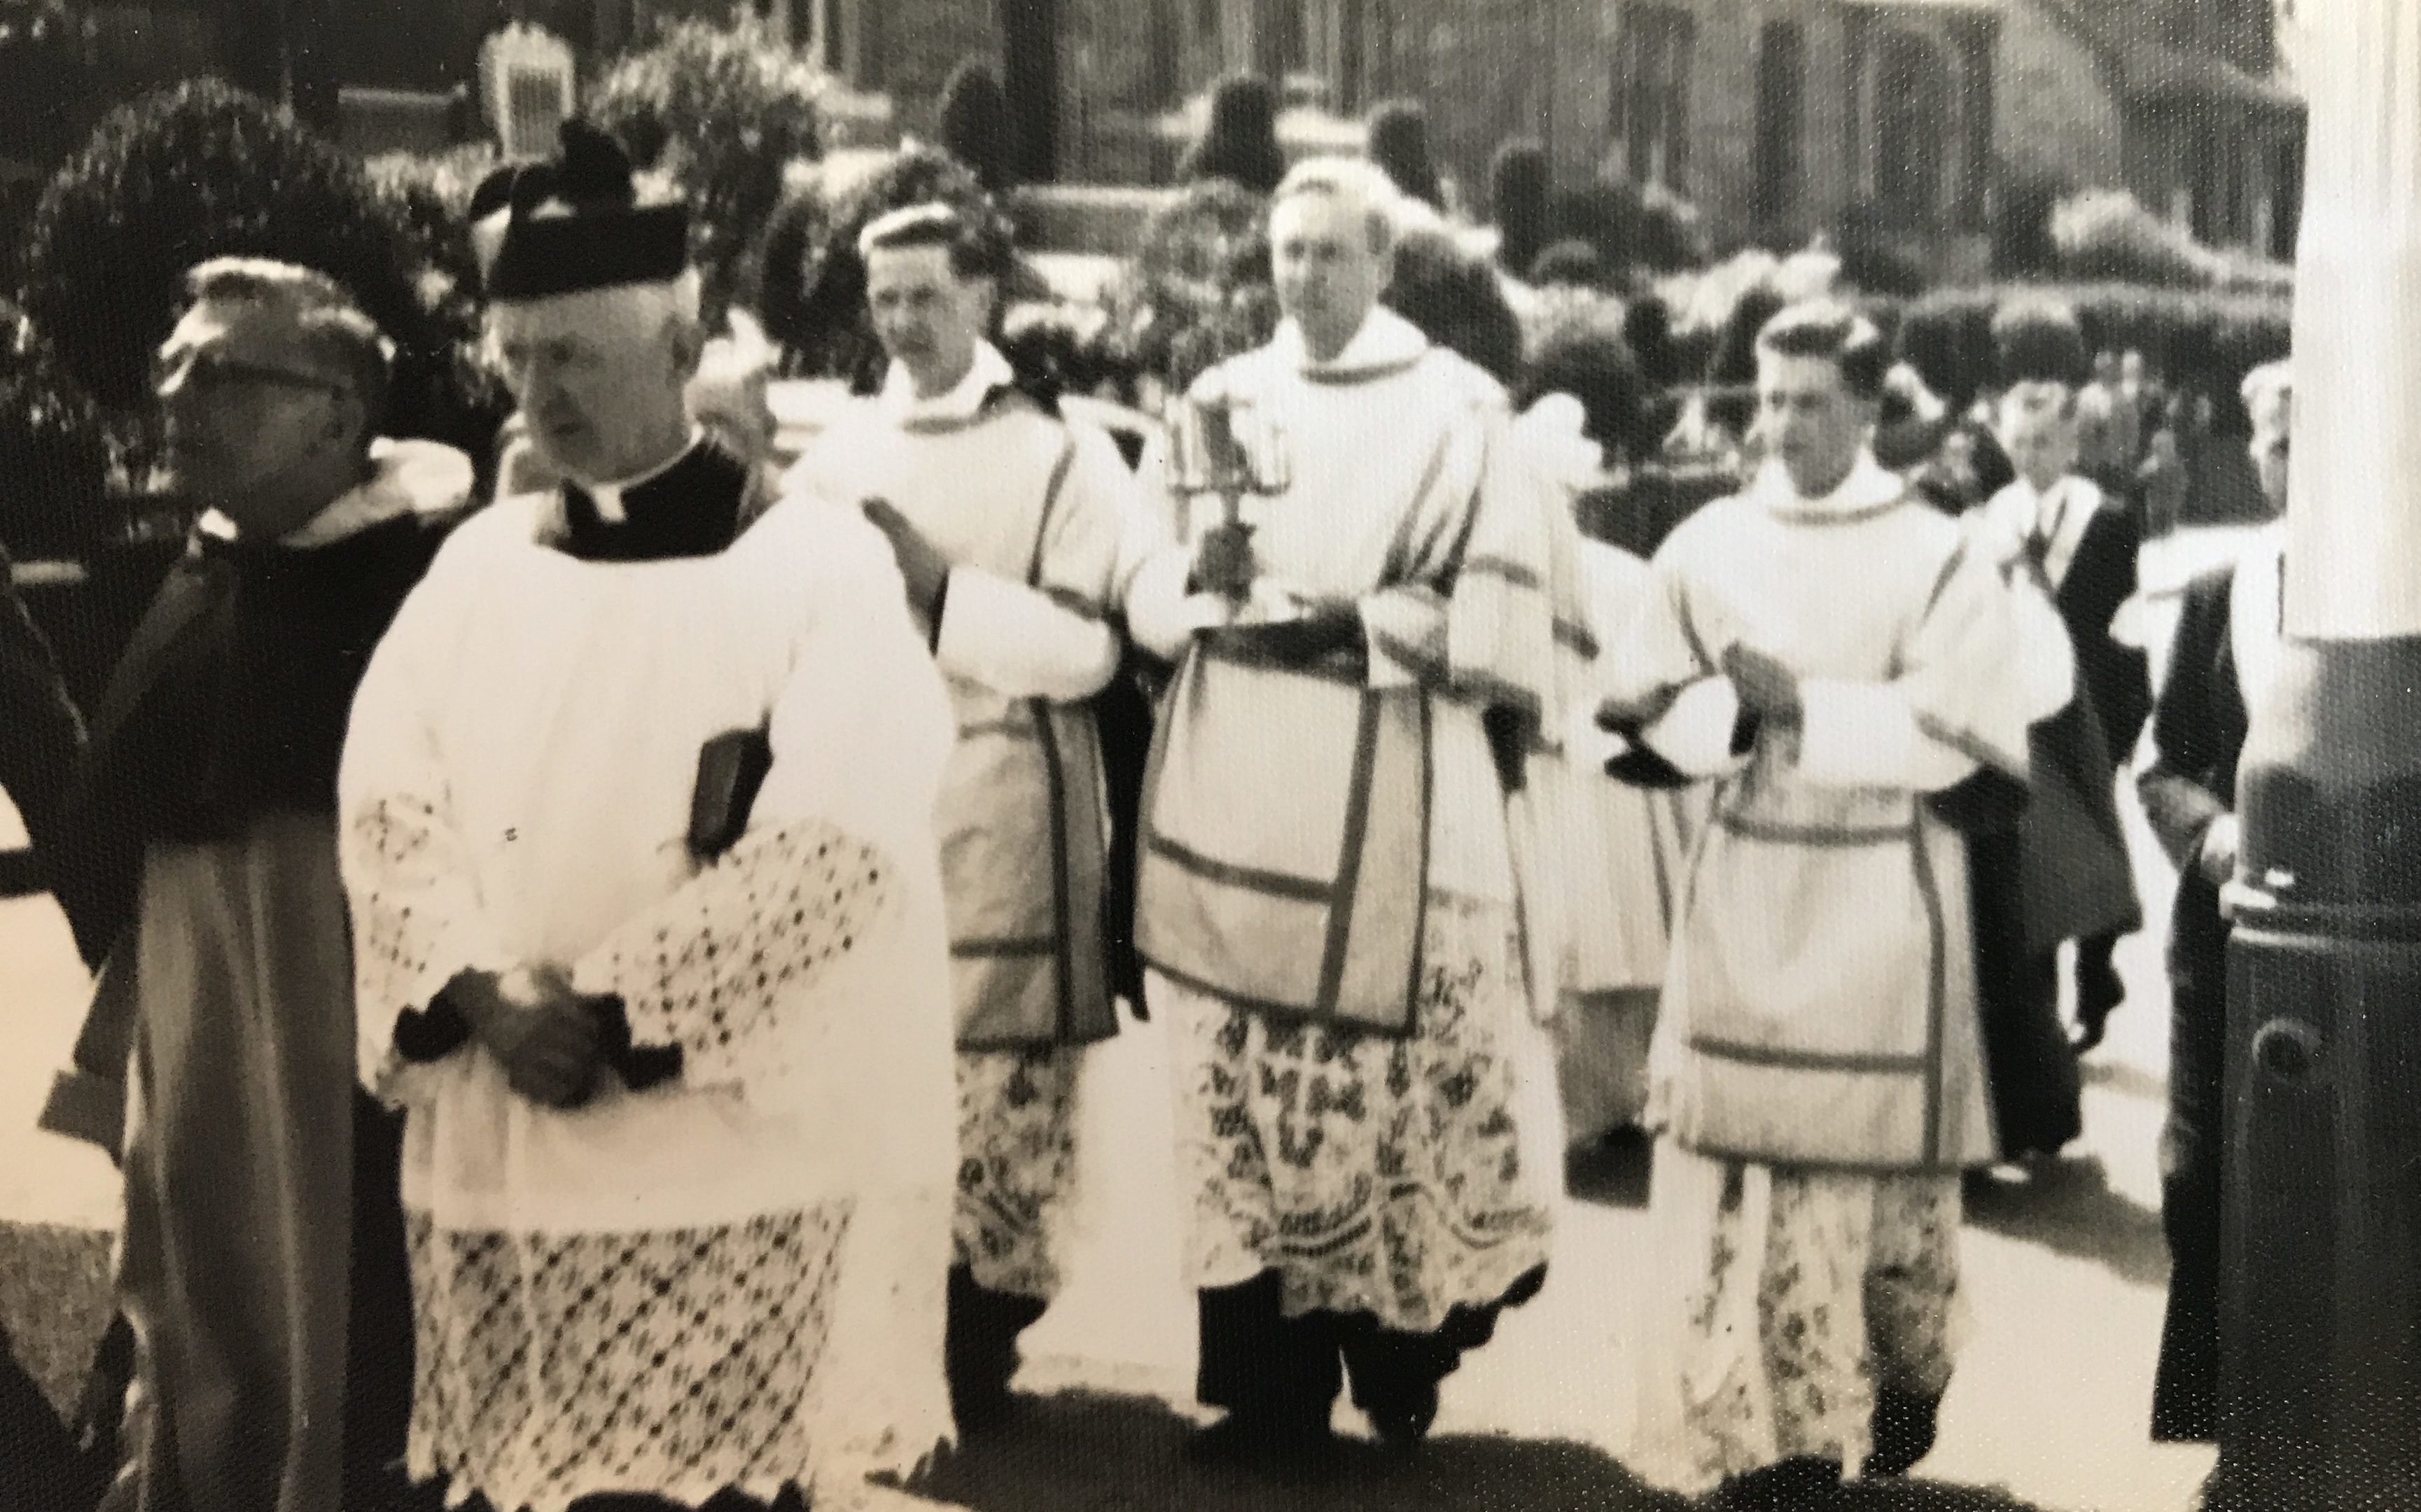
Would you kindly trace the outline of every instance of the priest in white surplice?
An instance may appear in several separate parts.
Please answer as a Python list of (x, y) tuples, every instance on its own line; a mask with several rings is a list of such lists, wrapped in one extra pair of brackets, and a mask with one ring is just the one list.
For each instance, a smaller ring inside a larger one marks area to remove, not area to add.
[(1284, 322), (1273, 343), (1206, 373), (1195, 397), (1260, 416), (1234, 428), (1253, 446), (1282, 424), (1289, 466), (1263, 459), (1275, 495), (1248, 501), (1249, 551), (1199, 517), (1138, 575), (1128, 607), (1137, 642), (1180, 663), (1163, 718), (1145, 802), (1137, 931), (1152, 1006), (1171, 1026), (1190, 1283), (1200, 1293), (1200, 1398), (1228, 1411), (1195, 1444), (1205, 1457), (1292, 1460), (1329, 1449), (1332, 1403), (1349, 1372), (1354, 1400), (1388, 1442), (1417, 1442), (1437, 1412), (1439, 1383), (1541, 1279), (1562, 1173), (1554, 1067), (1525, 972), (1507, 792), (1574, 693), (1584, 641), (1575, 545), (1562, 499), (1509, 441), (1509, 408), (1495, 382), (1378, 304), (1392, 243), (1391, 191), (1369, 164), (1327, 159), (1298, 166), (1274, 196), (1272, 246)]
[(574, 122), (558, 169), (517, 192), (492, 277), (491, 340), (561, 488), (503, 499), (453, 538), (378, 651), (354, 709), (341, 784), (346, 870), (357, 937), (362, 1074), (408, 1116), (403, 1175), (419, 1340), (409, 1469), (507, 1512), (613, 1492), (679, 1504), (794, 1499), (873, 1471), (911, 1471), (949, 1433), (942, 1350), (953, 1146), (945, 962), (933, 806), (952, 735), (948, 706), (883, 539), (853, 508), (793, 495), (759, 507), (749, 469), (691, 427), (680, 397), (700, 346), (679, 208), (635, 204), (618, 150)]
[(1782, 311), (1757, 340), (1760, 418), (1773, 457), (1745, 491), (1698, 512), (1661, 546), (1632, 633), (1612, 651), (1606, 724), (1633, 741), (1616, 772), (1645, 782), (1713, 781), (1712, 813), (1687, 876), (1650, 1059), (1649, 1123), (1658, 1135), (1637, 1349), (1640, 1417), (1627, 1463), (1653, 1483), (1693, 1492), (1730, 1480), (1740, 1506), (1812, 1506), (1845, 1472), (1902, 1473), (1929, 1451), (1952, 1362), (1961, 1170), (1992, 1161), (1960, 827), (2007, 823), (2024, 791), (2027, 727), (2068, 702), (2071, 671), (2047, 601), (2019, 576), (2016, 540), (1941, 515), (1876, 464), (1867, 447), (1887, 356), (1873, 325), (1844, 307), (1820, 302)]
[(853, 403), (821, 436), (793, 475), (822, 495), (857, 502), (893, 541), (914, 612), (927, 628), (957, 710), (960, 737), (945, 783), (940, 822), (956, 999), (961, 1155), (947, 1341), (953, 1401), (962, 1432), (993, 1426), (1009, 1405), (1018, 1333), (1038, 1319), (1060, 1287), (1060, 1233), (1072, 1194), (1078, 1081), (1086, 1048), (1117, 1030), (1103, 943), (1107, 816), (1099, 738), (1088, 702), (1118, 670), (1124, 643), (1118, 616), (1137, 507), (1135, 479), (1105, 432), (1069, 421), (1016, 385), (1006, 357), (987, 339), (1011, 255), (1007, 225), (983, 207), (913, 206), (874, 222), (860, 238), (872, 322), (891, 362), (881, 392)]

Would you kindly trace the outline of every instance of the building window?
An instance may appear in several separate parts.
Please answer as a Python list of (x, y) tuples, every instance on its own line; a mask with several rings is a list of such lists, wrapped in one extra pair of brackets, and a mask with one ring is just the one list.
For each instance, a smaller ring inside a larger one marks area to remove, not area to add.
[(1757, 79), (1755, 155), (1755, 203), (1759, 218), (1771, 222), (1786, 217), (1796, 205), (1798, 182), (1801, 175), (1805, 64), (1804, 38), (1798, 23), (1770, 22), (1759, 33)]
[(1367, 97), (1365, 0), (1338, 0), (1335, 105), (1341, 114), (1357, 117), (1365, 108)]
[(1961, 108), (1965, 142), (1956, 204), (1960, 225), (1977, 229), (1987, 225), (1990, 186), (1994, 176), (1995, 82), (1996, 28), (1990, 17), (1974, 20), (1958, 37), (1962, 79)]
[(1881, 208), (1893, 225), (1928, 227), (1938, 223), (1944, 205), (1945, 165), (1956, 145), (1951, 132), (1951, 112), (1942, 55), (1929, 39), (1907, 31), (1890, 30), (1881, 39), (1874, 93), (1876, 190)]
[(1686, 189), (1688, 168), (1689, 96), (1695, 20), (1686, 11), (1668, 5), (1632, 5), (1624, 9), (1613, 80), (1612, 127), (1619, 156), (1633, 182)]

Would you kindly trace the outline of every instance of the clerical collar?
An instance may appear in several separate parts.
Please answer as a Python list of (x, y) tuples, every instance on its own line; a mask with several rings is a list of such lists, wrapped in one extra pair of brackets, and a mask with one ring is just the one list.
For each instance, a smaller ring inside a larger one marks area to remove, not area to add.
[(1807, 522), (1836, 523), (1856, 522), (1886, 512), (1905, 500), (1907, 489), (1901, 478), (1882, 467), (1868, 450), (1861, 450), (1848, 475), (1829, 492), (1813, 498), (1801, 494), (1779, 458), (1766, 460), (1750, 488), (1749, 495), (1762, 503), (1779, 518)]
[(896, 424), (962, 424), (976, 418), (997, 390), (1014, 385), (1015, 373), (1006, 357), (990, 341), (979, 341), (966, 375), (948, 391), (926, 399), (917, 396), (905, 364), (891, 363), (877, 398), (882, 413)]
[(1281, 321), (1269, 349), (1278, 361), (1316, 382), (1341, 382), (1385, 376), (1407, 369), (1426, 354), (1431, 345), (1426, 335), (1407, 320), (1382, 305), (1375, 305), (1354, 335), (1335, 357), (1322, 361), (1310, 354), (1299, 323), (1290, 318)]
[(599, 518), (608, 524), (620, 524), (629, 517), (624, 496), (632, 491), (661, 478), (685, 460), (696, 450), (705, 434), (702, 426), (693, 425), (687, 444), (660, 463), (640, 473), (608, 483), (574, 483), (591, 503)]
[[(475, 476), (470, 458), (457, 449), (433, 441), (379, 439), (369, 448), (370, 475), (324, 507), (304, 524), (273, 542), (279, 549), (308, 550), (325, 546), (407, 514), (440, 516), (463, 506), (473, 491)], [(216, 508), (206, 511), (195, 522), (195, 531), (216, 544), (248, 547), (236, 522)]]
[(540, 542), (585, 562), (639, 563), (714, 555), (730, 546), (746, 521), (753, 474), (750, 464), (731, 455), (711, 436), (702, 435), (671, 465), (642, 478), (626, 481), (615, 491), (618, 518), (607, 519), (590, 490), (570, 482), (558, 489), (554, 517), (542, 521)]

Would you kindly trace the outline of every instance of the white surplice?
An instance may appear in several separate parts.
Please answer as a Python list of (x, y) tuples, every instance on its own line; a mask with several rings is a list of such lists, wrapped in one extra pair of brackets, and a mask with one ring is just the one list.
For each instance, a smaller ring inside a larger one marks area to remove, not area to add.
[(792, 480), (837, 500), (882, 499), (898, 509), (950, 564), (933, 648), (949, 688), (960, 736), (945, 778), (939, 822), (951, 940), (959, 1056), (961, 1162), (956, 1257), (984, 1287), (1048, 1301), (1060, 1287), (1062, 1214), (1070, 1203), (1084, 1045), (1054, 1030), (1055, 1009), (1082, 978), (1101, 1021), (1112, 1021), (1098, 927), (1068, 940), (1069, 924), (1053, 920), (1054, 880), (1062, 883), (1070, 918), (1099, 918), (1103, 903), (1101, 868), (1074, 868), (1054, 823), (1057, 802), (1088, 804), (1097, 834), (1108, 827), (1099, 737), (1083, 705), (1116, 675), (1124, 644), (1113, 621), (1123, 599), (1140, 503), (1135, 479), (1106, 433), (1048, 413), (1013, 389), (1010, 365), (987, 342), (953, 389), (920, 398), (896, 363), (879, 395), (850, 404), (794, 468)]
[[(1804, 499), (1773, 463), (1740, 496), (1707, 507), (1660, 548), (1644, 608), (1612, 666), (1614, 701), (1637, 714), (1639, 740), (1682, 773), (1714, 779), (1712, 809), (1690, 866), (1651, 1060), (1650, 1125), (1660, 1132), (1650, 1200), (1650, 1265), (1637, 1291), (1638, 1397), (1625, 1463), (1653, 1484), (1692, 1492), (1792, 1456), (1833, 1458), (1854, 1470), (1869, 1450), (1869, 1416), (1878, 1386), (1937, 1398), (1949, 1381), (1958, 1314), (1959, 1168), (1991, 1159), (1960, 837), (1927, 803), (1986, 767), (2023, 779), (2027, 726), (2064, 705), (2073, 689), (2064, 637), (2042, 633), (2049, 604), (2020, 579), (2007, 533), (1940, 516), (1865, 456), (1832, 494)], [(1795, 743), (1762, 735), (1748, 753), (1734, 750), (1739, 692), (1721, 668), (1735, 645), (1778, 658), (1798, 678), (1805, 712)]]
[[(945, 953), (932, 806), (953, 735), (946, 695), (908, 614), (888, 544), (854, 510), (805, 496), (784, 499), (717, 554), (633, 562), (582, 561), (546, 543), (553, 495), (503, 500), (451, 539), (378, 652), (356, 703), (342, 780), (344, 865), (355, 919), (362, 1075), (407, 1115), (404, 1196), (411, 1231), (420, 1347), (409, 1468), (497, 1504), (553, 1512), (594, 1491), (644, 1491), (695, 1504), (726, 1485), (756, 1492), (914, 1466), (949, 1434), (941, 1343), (954, 1141)], [(680, 1047), (680, 1075), (639, 1093), (613, 1079), (573, 1112), (524, 1101), (476, 1041), (419, 1063), (401, 1052), (396, 1031), (462, 969), (559, 965), (585, 990), (619, 995), (638, 1044)], [(744, 836), (702, 869), (684, 843), (703, 743), (762, 725), (773, 755)]]

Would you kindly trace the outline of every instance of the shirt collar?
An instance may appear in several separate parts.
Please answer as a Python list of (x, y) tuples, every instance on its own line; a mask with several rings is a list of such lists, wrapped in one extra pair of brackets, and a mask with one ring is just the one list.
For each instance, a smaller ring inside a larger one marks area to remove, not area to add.
[[(277, 538), (275, 545), (285, 549), (306, 550), (328, 545), (412, 512), (439, 516), (466, 503), (474, 486), (474, 472), (469, 458), (457, 449), (432, 442), (380, 438), (369, 448), (370, 474), (363, 482), (337, 497), (301, 526)], [(222, 511), (212, 508), (200, 515), (195, 529), (216, 541), (232, 544), (241, 542), (241, 527)]]
[(1425, 354), (1430, 344), (1424, 333), (1398, 313), (1382, 305), (1374, 305), (1360, 328), (1335, 357), (1322, 362), (1310, 355), (1299, 324), (1291, 318), (1282, 320), (1270, 347), (1280, 362), (1311, 377), (1334, 379), (1368, 376), (1408, 366)]
[(974, 419), (995, 391), (1014, 383), (1015, 374), (1006, 357), (990, 341), (979, 341), (967, 372), (952, 389), (929, 398), (918, 397), (904, 364), (891, 363), (877, 399), (883, 414), (894, 423), (929, 422), (963, 422)]
[(687, 444), (661, 462), (640, 473), (607, 483), (574, 483), (591, 500), (600, 521), (611, 524), (622, 523), (629, 517), (624, 495), (667, 474), (688, 458), (703, 441), (705, 433), (701, 426), (693, 425)]
[(1803, 519), (1832, 520), (1852, 518), (1895, 505), (1906, 495), (1904, 480), (1882, 467), (1868, 450), (1862, 449), (1847, 476), (1828, 493), (1816, 497), (1802, 496), (1778, 458), (1763, 463), (1750, 492), (1780, 514)]

